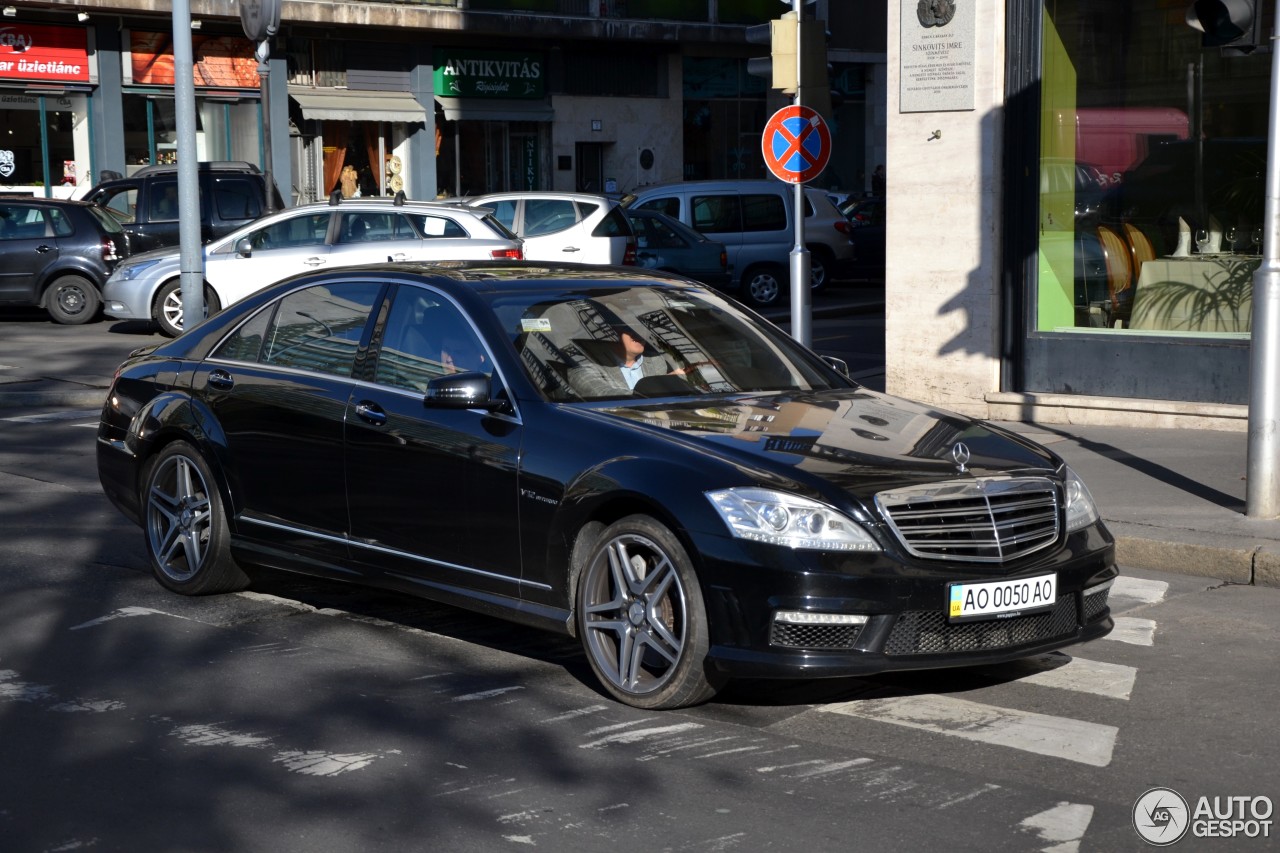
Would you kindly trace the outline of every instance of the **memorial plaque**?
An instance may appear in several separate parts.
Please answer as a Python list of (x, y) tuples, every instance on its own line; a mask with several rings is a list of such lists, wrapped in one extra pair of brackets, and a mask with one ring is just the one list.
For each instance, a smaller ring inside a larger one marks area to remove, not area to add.
[(975, 0), (901, 0), (900, 51), (900, 113), (974, 110)]

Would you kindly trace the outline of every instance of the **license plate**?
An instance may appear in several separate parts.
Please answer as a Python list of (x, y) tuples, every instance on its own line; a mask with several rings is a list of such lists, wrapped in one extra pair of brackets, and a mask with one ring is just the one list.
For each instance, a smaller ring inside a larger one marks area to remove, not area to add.
[(948, 592), (948, 615), (950, 623), (976, 620), (1009, 618), (1050, 610), (1056, 601), (1056, 573), (1042, 576), (1012, 580), (950, 584)]

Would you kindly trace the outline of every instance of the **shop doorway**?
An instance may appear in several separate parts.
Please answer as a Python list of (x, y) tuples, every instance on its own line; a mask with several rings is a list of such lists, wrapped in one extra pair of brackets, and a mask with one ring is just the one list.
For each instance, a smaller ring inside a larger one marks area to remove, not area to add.
[(325, 198), (337, 190), (344, 198), (389, 195), (389, 182), (394, 174), (389, 175), (393, 142), (390, 138), (387, 122), (369, 121), (352, 122), (321, 121), (322, 152), (322, 194)]
[(575, 144), (576, 162), (576, 184), (575, 189), (580, 192), (598, 193), (603, 192), (604, 182), (604, 146), (600, 143), (588, 143), (580, 142)]
[(444, 121), (441, 115), (437, 113), (437, 127), (441, 129), (437, 152), (437, 172), (441, 195), (472, 196), (491, 192), (537, 190), (546, 189), (545, 125), (535, 122), (470, 121)]

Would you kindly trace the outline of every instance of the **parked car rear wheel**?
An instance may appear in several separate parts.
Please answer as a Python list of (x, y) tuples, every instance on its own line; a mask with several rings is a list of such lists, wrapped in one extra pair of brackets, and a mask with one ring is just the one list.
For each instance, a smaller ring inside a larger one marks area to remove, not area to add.
[(831, 271), (834, 267), (834, 257), (829, 249), (823, 246), (812, 246), (810, 250), (811, 275), (811, 292), (816, 293), (822, 291), (830, 283)]
[(162, 449), (146, 468), (143, 493), (145, 541), (153, 573), (161, 584), (172, 591), (188, 595), (201, 595), (234, 591), (246, 587), (250, 579), (235, 563), (230, 554), (228, 526), (221, 498), (211, 471), (197, 449), (186, 441), (177, 441)]
[[(174, 338), (184, 330), (181, 285), (180, 279), (174, 279), (161, 286), (156, 296), (153, 309), (153, 318), (164, 335)], [(205, 299), (205, 317), (211, 316), (221, 311), (221, 304), (215, 292), (207, 284), (204, 289)]]
[(96, 287), (89, 280), (77, 275), (63, 275), (53, 281), (46, 292), (45, 308), (56, 323), (67, 325), (76, 325), (83, 324), (96, 317), (101, 304), (101, 297)]
[(780, 265), (765, 264), (748, 268), (742, 275), (742, 291), (746, 302), (758, 308), (766, 308), (778, 304), (786, 290), (785, 271)]

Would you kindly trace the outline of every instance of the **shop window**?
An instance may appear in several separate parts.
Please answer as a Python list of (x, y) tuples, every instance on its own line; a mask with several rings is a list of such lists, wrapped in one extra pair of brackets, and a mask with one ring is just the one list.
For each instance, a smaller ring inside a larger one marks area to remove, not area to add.
[[(1163, 15), (1166, 4), (1151, 0), (1119, 5), (1101, 0), (1046, 5), (1043, 16), (1040, 133), (1038, 256), (1035, 325), (1041, 331), (1079, 330), (1247, 337), (1251, 326), (1251, 278), (1260, 261), (1265, 186), (1270, 54), (1262, 49), (1251, 53), (1202, 47), (1201, 34), (1186, 25), (1182, 16)], [(1264, 32), (1271, 32), (1270, 8), (1258, 3)]]

